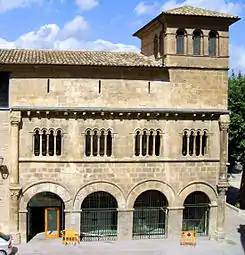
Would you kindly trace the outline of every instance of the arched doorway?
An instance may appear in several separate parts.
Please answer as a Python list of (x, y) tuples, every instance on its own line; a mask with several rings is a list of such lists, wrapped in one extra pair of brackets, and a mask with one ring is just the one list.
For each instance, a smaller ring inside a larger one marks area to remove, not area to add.
[(100, 191), (99, 192), (95, 192), (87, 196), (84, 200), (81, 206), (81, 219), (80, 232), (83, 240), (86, 241), (117, 240), (117, 207), (118, 207), (116, 199), (110, 194), (106, 192)]
[(198, 191), (196, 191), (187, 196), (187, 197), (184, 202), (183, 219), (183, 223), (182, 230), (185, 231), (196, 231), (199, 235), (203, 236), (207, 236), (208, 234), (209, 216), (209, 212), (210, 206), (209, 208), (210, 201), (208, 197), (205, 193)]
[(27, 242), (30, 241), (33, 237), (39, 233), (45, 233), (45, 237), (50, 238), (60, 237), (60, 231), (64, 229), (64, 204), (61, 198), (57, 195), (53, 193), (49, 192), (42, 192), (33, 196), (30, 200), (27, 206), (28, 213), (27, 214)]
[(160, 191), (154, 190), (148, 190), (139, 195), (134, 204), (133, 223), (133, 239), (148, 239), (146, 238), (153, 239), (162, 238), (166, 237), (167, 215), (167, 210), (168, 202), (166, 197)]

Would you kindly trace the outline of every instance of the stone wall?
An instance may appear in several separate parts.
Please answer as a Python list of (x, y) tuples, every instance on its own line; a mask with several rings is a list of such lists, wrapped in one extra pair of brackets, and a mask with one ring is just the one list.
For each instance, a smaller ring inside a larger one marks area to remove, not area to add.
[[(7, 166), (8, 170), (10, 171), (9, 163), (11, 150), (10, 152), (10, 138), (9, 140), (10, 134), (10, 133), (9, 111), (1, 111), (0, 109), (0, 154), (4, 159), (4, 160), (3, 164)], [(0, 224), (0, 231), (4, 232), (8, 232), (9, 228), (9, 178), (5, 180), (2, 177), (0, 173), (0, 219), (1, 217)]]
[[(178, 70), (169, 70), (170, 82), (147, 79), (143, 80), (103, 79), (89, 79), (79, 78), (81, 79), (53, 78), (12, 78), (10, 83), (11, 85), (11, 106), (62, 107), (91, 107), (124, 108), (214, 108), (225, 109), (227, 105), (227, 75), (225, 71)], [(162, 78), (166, 80), (167, 76), (163, 74)], [(49, 92), (46, 88), (49, 80)]]

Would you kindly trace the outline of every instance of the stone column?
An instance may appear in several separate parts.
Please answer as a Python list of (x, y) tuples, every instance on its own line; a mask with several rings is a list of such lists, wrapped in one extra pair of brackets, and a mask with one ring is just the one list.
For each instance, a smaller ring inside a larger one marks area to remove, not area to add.
[(19, 226), (19, 199), (21, 192), (21, 188), (19, 182), (19, 126), (21, 119), (21, 112), (13, 111), (10, 116), (11, 130), (11, 138), (10, 136), (11, 141), (10, 154), (10, 188), (9, 186), (10, 194), (10, 203), (9, 207), (10, 217), (10, 231), (13, 236), (14, 240), (15, 245), (16, 244), (20, 243)]
[(218, 194), (217, 220), (216, 240), (220, 241), (224, 240), (225, 236), (224, 230), (225, 222), (226, 199), (226, 193), (228, 186), (227, 174), (228, 156), (228, 129), (230, 121), (229, 115), (222, 115), (219, 120), (220, 134), (220, 164), (219, 171), (217, 188)]
[(118, 230), (117, 228), (118, 236), (118, 240), (121, 241), (125, 241), (132, 240), (133, 224), (133, 213), (134, 209), (133, 208), (131, 209), (118, 209)]
[(183, 211), (184, 207), (168, 207), (168, 214), (166, 230), (167, 228), (167, 234), (169, 238), (178, 239), (180, 239), (180, 237), (182, 229)]
[(82, 210), (65, 210), (65, 229), (68, 230), (75, 230), (79, 235), (80, 233), (80, 219)]

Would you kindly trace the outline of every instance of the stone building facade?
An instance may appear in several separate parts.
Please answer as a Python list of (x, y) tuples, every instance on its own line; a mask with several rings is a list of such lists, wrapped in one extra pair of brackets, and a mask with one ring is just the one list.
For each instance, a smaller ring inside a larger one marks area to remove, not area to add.
[(227, 187), (227, 157), (229, 114), (227, 107), (228, 67), (228, 48), (229, 26), (240, 18), (192, 7), (185, 6), (162, 13), (133, 35), (141, 39), (141, 53), (92, 52), (84, 51), (8, 50), (0, 50), (1, 71), (0, 78), (0, 121), (0, 154), (4, 159), (1, 169), (0, 190), (0, 230), (13, 233), (16, 242), (26, 242), (39, 232), (45, 232), (47, 237), (54, 237), (62, 229), (74, 229), (83, 235), (84, 240), (126, 240), (142, 238), (158, 238), (179, 236), (182, 229), (195, 230), (200, 234), (220, 239), (224, 237), (225, 205), (225, 194)]

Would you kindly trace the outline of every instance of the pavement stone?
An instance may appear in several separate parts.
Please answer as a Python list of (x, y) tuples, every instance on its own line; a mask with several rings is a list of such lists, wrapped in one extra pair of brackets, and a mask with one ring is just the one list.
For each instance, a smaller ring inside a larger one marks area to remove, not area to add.
[(162, 255), (172, 255), (176, 254), (187, 255), (230, 255), (241, 255), (245, 254), (244, 250), (245, 244), (245, 232), (242, 234), (243, 240), (241, 240), (241, 235), (238, 231), (241, 224), (243, 230), (245, 230), (245, 216), (238, 213), (227, 207), (226, 214), (227, 218), (226, 225), (227, 236), (223, 243), (219, 243), (213, 240), (208, 240), (204, 238), (198, 238), (196, 247), (185, 246), (181, 246), (178, 240), (169, 239), (157, 240), (138, 240), (123, 242), (81, 242), (81, 244), (75, 246), (70, 244), (66, 246), (62, 244), (60, 239), (44, 239), (43, 234), (39, 234), (28, 243), (17, 246), (18, 250), (17, 255), (49, 255), (57, 254), (61, 255), (66, 254), (81, 254), (92, 255), (96, 254), (117, 255)]

